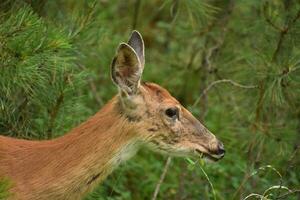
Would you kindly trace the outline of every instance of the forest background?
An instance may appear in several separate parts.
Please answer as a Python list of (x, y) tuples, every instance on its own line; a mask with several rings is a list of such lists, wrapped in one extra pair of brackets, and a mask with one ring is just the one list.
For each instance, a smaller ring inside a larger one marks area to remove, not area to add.
[[(201, 121), (224, 142), (227, 152), (225, 158), (216, 164), (206, 164), (200, 161), (183, 158), (170, 158), (143, 150), (131, 160), (122, 165), (103, 183), (97, 189), (87, 196), (86, 200), (174, 199), (178, 200), (189, 199), (300, 199), (300, 181), (300, 18), (300, 2), (296, 0), (255, 0), (251, 1), (235, 0), (164, 0), (155, 0), (151, 1), (139, 0), (120, 1), (114, 0), (89, 0), (85, 1), (65, 0), (1, 0), (0, 5), (0, 131), (2, 135), (20, 138), (41, 140), (59, 137), (98, 111), (118, 91), (110, 80), (109, 69), (111, 60), (119, 43), (127, 40), (132, 30), (137, 29), (144, 37), (146, 49), (146, 62), (143, 80), (155, 82), (166, 88)], [(0, 199), (5, 199), (9, 184), (3, 179), (0, 185)]]

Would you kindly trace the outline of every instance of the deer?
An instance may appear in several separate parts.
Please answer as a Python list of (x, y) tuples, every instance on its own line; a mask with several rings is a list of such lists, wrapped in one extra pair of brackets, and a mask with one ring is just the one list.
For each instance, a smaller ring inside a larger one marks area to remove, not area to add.
[(9, 200), (72, 200), (81, 199), (96, 186), (104, 180), (115, 168), (135, 155), (139, 149), (145, 147), (151, 150), (171, 156), (188, 157), (199, 157), (213, 161), (217, 161), (224, 157), (225, 152), (223, 144), (164, 88), (154, 83), (141, 81), (145, 62), (144, 43), (142, 36), (138, 31), (133, 31), (127, 43), (120, 43), (117, 49), (111, 65), (111, 79), (118, 89), (118, 93), (93, 116), (61, 137), (39, 141), (19, 139), (0, 135), (0, 177), (10, 180), (11, 184)]

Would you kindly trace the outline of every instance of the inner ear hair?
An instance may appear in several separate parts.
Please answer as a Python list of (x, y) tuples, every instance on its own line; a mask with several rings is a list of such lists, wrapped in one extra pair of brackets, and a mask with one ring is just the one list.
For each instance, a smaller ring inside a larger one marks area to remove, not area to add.
[(140, 62), (137, 54), (133, 48), (129, 45), (125, 43), (121, 43), (117, 49), (117, 53), (114, 59), (113, 60), (111, 68), (111, 77), (114, 83), (118, 86), (121, 91), (126, 93), (127, 95), (131, 95), (136, 93), (139, 86), (142, 73), (143, 69)]

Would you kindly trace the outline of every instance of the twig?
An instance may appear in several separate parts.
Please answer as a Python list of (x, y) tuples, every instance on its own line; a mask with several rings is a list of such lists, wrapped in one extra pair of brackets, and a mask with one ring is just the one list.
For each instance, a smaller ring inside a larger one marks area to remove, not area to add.
[(89, 6), (89, 11), (86, 16), (85, 15), (82, 19), (82, 21), (80, 21), (79, 28), (75, 31), (74, 32), (72, 36), (73, 38), (77, 36), (84, 28), (88, 27), (89, 24), (92, 23), (93, 20), (91, 20), (96, 10), (95, 11), (96, 4), (97, 6), (97, 1), (95, 1), (91, 6), (90, 8)]
[(278, 26), (274, 23), (272, 21), (268, 16), (267, 13), (267, 9), (269, 5), (269, 4), (267, 1), (263, 6), (263, 13), (266, 21), (270, 26), (279, 31), (282, 31), (282, 28)]
[(233, 85), (234, 86), (246, 89), (253, 89), (259, 87), (255, 85), (245, 85), (241, 84), (229, 79), (221, 79), (223, 80), (218, 80), (211, 83), (208, 87), (204, 89), (200, 96), (198, 97), (193, 105), (194, 106), (196, 106), (199, 102), (202, 97), (203, 96), (213, 87), (218, 84), (223, 83), (229, 83)]
[(162, 183), (165, 177), (168, 170), (169, 166), (171, 162), (171, 158), (170, 155), (167, 159), (166, 163), (164, 167), (163, 171), (157, 184), (153, 195), (152, 200), (156, 200)]
[(279, 52), (282, 45), (283, 39), (284, 41), (284, 36), (287, 34), (288, 30), (288, 28), (286, 28), (280, 32), (280, 34), (278, 42), (275, 50), (272, 57), (272, 61), (274, 61), (276, 58)]
[(293, 190), (282, 195), (278, 197), (275, 198), (277, 199), (282, 199), (292, 194), (296, 193), (300, 193), (300, 189), (296, 189), (298, 190)]
[(223, 41), (220, 41), (216, 43), (217, 44), (208, 49), (207, 53), (205, 57), (205, 60), (206, 66), (209, 72), (210, 70), (211, 72), (212, 66), (211, 68), (211, 63), (210, 58), (212, 57), (213, 53), (217, 51), (220, 47), (222, 45)]
[(54, 125), (55, 120), (56, 118), (61, 105), (63, 102), (64, 98), (64, 94), (62, 91), (61, 93), (57, 99), (56, 98), (56, 103), (53, 108), (51, 112), (50, 113), (50, 117), (49, 124), (47, 132), (47, 138), (50, 139), (53, 137), (52, 133)]
[(261, 195), (262, 194), (252, 193), (250, 194), (244, 198), (242, 199), (245, 200), (251, 197), (259, 197), (261, 199), (267, 199), (265, 198), (269, 196), (267, 195), (266, 195), (269, 191), (274, 189), (278, 189), (280, 190), (282, 188), (287, 190), (290, 191), (286, 193), (275, 198), (276, 199), (281, 199), (286, 197), (292, 194), (296, 193), (300, 193), (300, 190), (291, 190), (286, 187), (279, 185), (281, 186), (273, 186), (269, 188)]
[(298, 10), (297, 14), (294, 18), (291, 23), (294, 24), (300, 17), (300, 10)]
[(279, 39), (275, 50), (272, 57), (272, 61), (275, 61), (280, 50), (284, 39), (287, 34), (290, 30), (292, 25), (300, 18), (300, 10), (299, 10), (296, 15), (288, 24), (283, 27), (285, 28), (280, 28)]
[[(241, 183), (239, 187), (235, 192), (233, 196), (233, 199), (237, 199), (236, 198), (238, 194), (244, 186), (247, 181), (252, 177), (258, 174), (260, 170), (261, 171), (266, 171), (264, 170), (269, 169), (276, 173), (280, 178), (280, 184), (282, 181), (282, 176), (278, 170), (272, 166), (271, 165), (268, 165), (260, 167), (259, 168), (250, 174), (249, 175), (245, 175), (245, 176)], [(242, 199), (244, 200), (246, 198)], [(249, 199), (249, 194), (248, 197)]]

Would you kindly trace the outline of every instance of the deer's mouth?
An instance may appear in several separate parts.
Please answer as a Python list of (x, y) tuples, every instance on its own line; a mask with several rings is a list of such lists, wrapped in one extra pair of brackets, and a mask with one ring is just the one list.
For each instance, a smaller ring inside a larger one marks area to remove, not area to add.
[(216, 162), (224, 157), (224, 154), (220, 155), (211, 154), (204, 152), (200, 151), (202, 150), (196, 149), (196, 151), (200, 156), (202, 158), (206, 158), (214, 162)]

